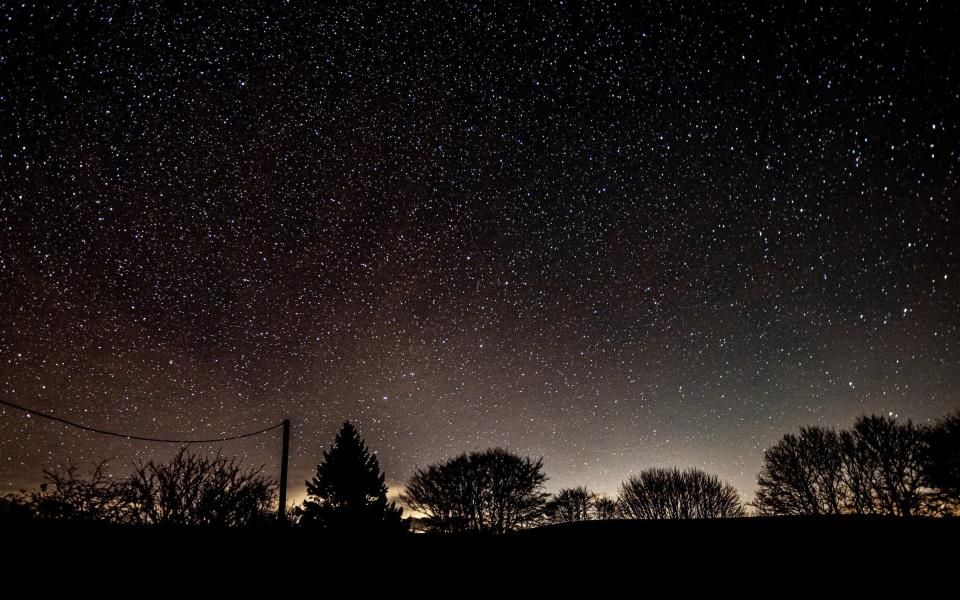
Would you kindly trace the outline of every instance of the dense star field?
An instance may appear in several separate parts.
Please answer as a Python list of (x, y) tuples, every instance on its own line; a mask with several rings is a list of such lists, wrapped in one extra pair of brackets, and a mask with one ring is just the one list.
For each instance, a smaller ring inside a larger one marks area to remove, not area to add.
[[(221, 437), (292, 419), (291, 498), (296, 501), (343, 419), (354, 419), (396, 490), (416, 468), (463, 451), (498, 446), (545, 459), (549, 490), (576, 484), (611, 494), (628, 475), (648, 466), (697, 466), (730, 481), (750, 500), (765, 447), (802, 425), (849, 426), (860, 413), (890, 414), (924, 423), (960, 407), (960, 226), (960, 44), (960, 8), (953, 2), (845, 2), (837, 8), (790, 2), (770, 7), (666, 3), (540, 3), (518, 6), (404, 2), (378, 6), (270, 3), (172, 9), (147, 3), (0, 3), (0, 398), (94, 427), (151, 437)], [(168, 459), (177, 447), (104, 437), (0, 407), (0, 493), (38, 485), (43, 468), (110, 458), (118, 474), (134, 459)], [(277, 472), (280, 442), (276, 432), (221, 445), (224, 453)]]

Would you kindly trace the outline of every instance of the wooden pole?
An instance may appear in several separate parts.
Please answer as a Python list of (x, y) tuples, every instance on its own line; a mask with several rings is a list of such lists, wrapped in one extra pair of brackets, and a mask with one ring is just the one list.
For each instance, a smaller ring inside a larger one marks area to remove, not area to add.
[(286, 525), (286, 500), (289, 451), (290, 423), (290, 419), (284, 419), (282, 425), (282, 448), (281, 467), (279, 489), (279, 506), (278, 517), (281, 524)]

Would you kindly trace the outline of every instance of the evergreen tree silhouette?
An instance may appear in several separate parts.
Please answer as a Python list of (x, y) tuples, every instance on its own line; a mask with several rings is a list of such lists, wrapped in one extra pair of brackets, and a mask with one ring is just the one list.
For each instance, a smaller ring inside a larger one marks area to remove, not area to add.
[(343, 424), (330, 451), (323, 451), (323, 460), (317, 467), (317, 475), (307, 483), (308, 498), (303, 505), (300, 522), (305, 526), (316, 526), (339, 531), (361, 531), (373, 533), (399, 532), (407, 529), (407, 522), (401, 518), (402, 509), (387, 501), (387, 487), (376, 456), (371, 454), (354, 426), (348, 421)]

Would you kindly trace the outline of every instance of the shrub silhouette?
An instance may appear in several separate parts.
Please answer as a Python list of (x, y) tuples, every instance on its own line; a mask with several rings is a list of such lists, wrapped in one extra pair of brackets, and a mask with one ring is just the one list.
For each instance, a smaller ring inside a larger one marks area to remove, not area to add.
[(193, 454), (185, 448), (179, 451), (170, 462), (158, 464), (152, 461), (137, 464), (134, 472), (125, 484), (127, 507), (130, 522), (153, 525), (194, 526), (246, 526), (266, 523), (275, 519), (273, 512), (276, 504), (277, 486), (274, 480), (262, 475), (262, 469), (242, 470), (238, 459), (225, 457), (218, 453), (214, 458)]
[(78, 476), (78, 466), (72, 463), (62, 470), (44, 470), (45, 482), (41, 485), (40, 492), (31, 495), (29, 502), (36, 517), (43, 519), (57, 519), (75, 521), (95, 521), (119, 523), (132, 522), (133, 516), (129, 501), (128, 482), (124, 480), (115, 480), (107, 474), (108, 461), (104, 460), (93, 464), (86, 477)]
[(24, 491), (6, 496), (3, 501), (3, 519), (20, 522), (34, 519), (51, 520), (111, 522), (129, 522), (130, 516), (126, 481), (114, 479), (107, 474), (107, 460), (93, 464), (86, 477), (80, 475), (78, 465), (71, 463), (61, 470), (43, 470), (44, 481), (37, 492), (28, 493)]
[(147, 462), (134, 464), (134, 473), (125, 478), (113, 478), (107, 472), (107, 460), (95, 464), (86, 476), (79, 475), (77, 466), (71, 463), (65, 469), (44, 471), (45, 481), (38, 492), (24, 493), (8, 499), (5, 510), (23, 520), (25, 508), (32, 519), (99, 522), (117, 524), (195, 526), (244, 526), (272, 521), (275, 505), (276, 483), (261, 474), (261, 469), (242, 470), (238, 461), (218, 454), (214, 458), (193, 454), (183, 447), (168, 463)]
[(0, 526), (5, 525), (16, 525), (31, 522), (34, 518), (34, 513), (30, 504), (28, 496), (22, 491), (19, 493), (10, 493), (6, 494), (0, 498)]

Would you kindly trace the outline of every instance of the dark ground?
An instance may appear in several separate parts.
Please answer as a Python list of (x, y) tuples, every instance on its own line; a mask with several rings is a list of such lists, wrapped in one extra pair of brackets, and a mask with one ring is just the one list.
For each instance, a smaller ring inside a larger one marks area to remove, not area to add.
[[(201, 530), (149, 529), (54, 523), (2, 528), (0, 535), (4, 581), (36, 580), (35, 571), (56, 575), (46, 583), (80, 582), (101, 576), (136, 583), (149, 580), (159, 588), (201, 580), (207, 585), (247, 586), (287, 580), (289, 586), (308, 588), (314, 581), (332, 578), (357, 585), (407, 586), (410, 582), (451, 581), (466, 591), (507, 585), (519, 576), (538, 589), (543, 585), (604, 585), (627, 581), (666, 582), (683, 590), (726, 581), (740, 590), (771, 581), (782, 591), (856, 582), (867, 579), (872, 585), (947, 584), (947, 597), (953, 597), (960, 565), (960, 519), (901, 519), (874, 517), (810, 518), (751, 518), (708, 521), (606, 521), (550, 526), (498, 537), (415, 534), (389, 539), (334, 537), (304, 530)], [(914, 587), (910, 597), (929, 593)]]

